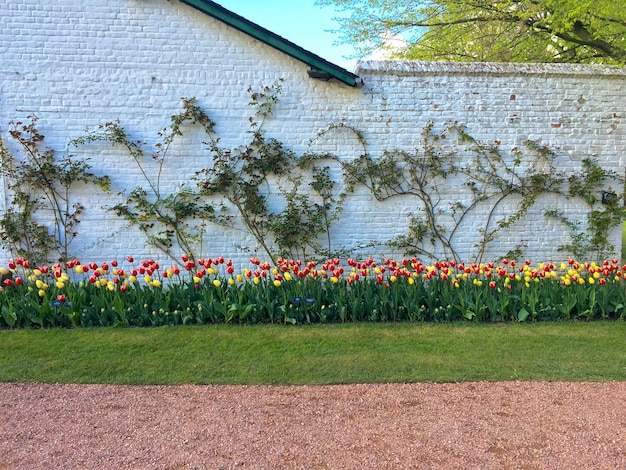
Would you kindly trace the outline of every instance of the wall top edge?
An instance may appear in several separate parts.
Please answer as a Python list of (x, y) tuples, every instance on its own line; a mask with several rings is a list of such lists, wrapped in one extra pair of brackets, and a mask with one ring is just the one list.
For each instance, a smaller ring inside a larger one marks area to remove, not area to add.
[(357, 62), (356, 75), (368, 74), (413, 75), (444, 74), (489, 74), (520, 75), (524, 74), (535, 75), (574, 75), (605, 76), (626, 77), (626, 67), (595, 64), (534, 63), (520, 63), (456, 62), (450, 63), (444, 62), (411, 61), (391, 60), (365, 60)]

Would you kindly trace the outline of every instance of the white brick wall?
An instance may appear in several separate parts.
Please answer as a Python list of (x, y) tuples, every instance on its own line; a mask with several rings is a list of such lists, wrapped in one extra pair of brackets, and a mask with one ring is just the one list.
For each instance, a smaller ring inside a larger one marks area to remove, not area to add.
[[(36, 114), (47, 145), (62, 153), (71, 139), (81, 135), (85, 128), (118, 118), (133, 138), (147, 141), (147, 151), (158, 141), (156, 133), (169, 123), (169, 116), (181, 110), (180, 97), (195, 97), (216, 123), (223, 146), (237, 146), (246, 140), (250, 113), (248, 87), (259, 88), (284, 78), (283, 93), (266, 130), (299, 154), (309, 149), (331, 151), (348, 160), (363, 152), (356, 138), (339, 130), (309, 146), (309, 141), (330, 124), (343, 122), (363, 131), (371, 156), (396, 148), (412, 151), (420, 144), (421, 130), (431, 120), (439, 130), (451, 119), (466, 125), (469, 133), (487, 144), (499, 140), (504, 154), (531, 138), (559, 149), (559, 169), (578, 169), (582, 158), (595, 155), (604, 167), (623, 174), (625, 138), (626, 90), (624, 70), (595, 66), (460, 64), (436, 64), (389, 62), (361, 62), (356, 73), (364, 80), (363, 88), (351, 88), (335, 81), (325, 82), (307, 78), (307, 66), (175, 0), (49, 0), (17, 0), (0, 4), (0, 131), (6, 139), (9, 121)], [(127, 154), (104, 144), (79, 149), (81, 154), (90, 158), (95, 172), (111, 176), (114, 190), (109, 196), (87, 191), (79, 197), (87, 207), (74, 249), (81, 261), (99, 260), (132, 254), (136, 258), (161, 256), (147, 247), (141, 236), (103, 208), (120, 202), (117, 191), (130, 190), (141, 182), (140, 174)], [(359, 242), (382, 241), (404, 232), (416, 201), (398, 198), (379, 203), (363, 188), (347, 199), (342, 219), (331, 230), (335, 246), (355, 247)], [(578, 218), (582, 204), (560, 198), (543, 198), (524, 221), (505, 233), (498, 245), (491, 245), (487, 256), (497, 257), (524, 240), (534, 260), (559, 259), (568, 256), (554, 249), (568, 240), (564, 227), (543, 218), (545, 208), (561, 207)], [(167, 184), (174, 187), (210, 163), (200, 135), (191, 131), (176, 147), (172, 165), (166, 169)], [(236, 249), (235, 245), (255, 246), (254, 240), (241, 232), (213, 227), (204, 244), (203, 256), (223, 255), (245, 261), (249, 255)], [(458, 252), (472, 261), (478, 236), (477, 229), (485, 224), (487, 207), (467, 220), (455, 242)], [(441, 192), (453, 202), (462, 196), (452, 180)], [(362, 254), (399, 257), (381, 245)], [(617, 251), (621, 240), (619, 228), (612, 235)], [(503, 206), (515, 210), (515, 201)], [(3, 251), (0, 262), (11, 256)]]

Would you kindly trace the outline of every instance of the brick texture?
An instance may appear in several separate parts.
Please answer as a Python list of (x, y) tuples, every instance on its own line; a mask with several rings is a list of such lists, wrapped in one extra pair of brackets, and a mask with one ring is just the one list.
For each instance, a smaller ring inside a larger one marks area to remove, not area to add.
[[(123, 199), (120, 194), (144, 183), (140, 170), (124, 150), (100, 143), (76, 149), (67, 146), (71, 139), (102, 123), (118, 119), (133, 139), (145, 141), (148, 154), (158, 140), (157, 132), (167, 126), (171, 115), (181, 111), (181, 97), (194, 97), (215, 122), (222, 146), (235, 147), (248, 141), (249, 88), (258, 89), (284, 78), (282, 95), (265, 128), (268, 136), (276, 138), (298, 154), (308, 151), (329, 151), (347, 162), (364, 153), (361, 143), (347, 129), (336, 129), (319, 139), (315, 136), (331, 124), (343, 123), (362, 131), (369, 154), (376, 158), (388, 150), (401, 149), (412, 153), (421, 146), (421, 131), (430, 121), (441, 132), (450, 120), (464, 124), (471, 135), (488, 145), (498, 141), (503, 155), (509, 155), (529, 138), (557, 149), (559, 171), (577, 171), (585, 157), (596, 157), (603, 168), (624, 174), (626, 93), (625, 70), (599, 66), (462, 64), (442, 64), (363, 61), (356, 71), (365, 84), (356, 89), (337, 82), (313, 80), (307, 76), (307, 66), (177, 1), (157, 0), (49, 0), (17, 0), (3, 3), (0, 36), (0, 132), (7, 141), (8, 122), (36, 114), (47, 145), (60, 154), (66, 151), (89, 158), (94, 172), (111, 176), (114, 192), (106, 195), (87, 187), (75, 196), (87, 207), (72, 249), (80, 260), (98, 261), (132, 254), (135, 258), (162, 258), (135, 229), (129, 227), (107, 209)], [(401, 256), (383, 245), (385, 241), (406, 232), (410, 216), (419, 214), (420, 206), (414, 197), (397, 197), (379, 202), (361, 186), (347, 199), (341, 218), (331, 229), (334, 248), (345, 247), (355, 256)], [(521, 244), (527, 255), (539, 261), (564, 259), (570, 255), (555, 250), (569, 239), (565, 226), (542, 216), (547, 209), (561, 208), (572, 220), (582, 220), (588, 208), (580, 201), (554, 196), (541, 197), (525, 218), (506, 230), (489, 246), (482, 260), (493, 259)], [(196, 171), (212, 164), (202, 134), (194, 127), (172, 146), (161, 182), (165, 193), (190, 182)], [(478, 207), (457, 230), (453, 243), (461, 257), (474, 261), (481, 229), (516, 211), (520, 200), (504, 200), (489, 223), (490, 203)], [(211, 226), (204, 240), (201, 254), (207, 257), (223, 255), (244, 264), (252, 252), (264, 257), (253, 238), (240, 230)], [(439, 186), (441, 220), (452, 230), (450, 203), (470, 201), (462, 180), (452, 178)], [(270, 195), (274, 210), (282, 207), (276, 184)], [(618, 253), (622, 241), (619, 227), (610, 235)], [(0, 205), (6, 208), (8, 196), (6, 187)], [(0, 260), (8, 261), (10, 254), (2, 250)], [(358, 248), (369, 241), (373, 246)]]

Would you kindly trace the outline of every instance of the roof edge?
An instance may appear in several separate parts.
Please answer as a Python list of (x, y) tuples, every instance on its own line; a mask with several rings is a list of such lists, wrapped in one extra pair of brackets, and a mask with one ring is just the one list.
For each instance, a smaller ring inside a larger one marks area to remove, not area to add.
[(355, 87), (360, 84), (361, 80), (357, 75), (337, 65), (332, 63), (259, 25), (233, 12), (210, 0), (180, 0), (181, 2), (198, 10), (278, 50), (312, 67), (307, 73), (311, 78), (326, 79), (334, 78), (350, 86)]

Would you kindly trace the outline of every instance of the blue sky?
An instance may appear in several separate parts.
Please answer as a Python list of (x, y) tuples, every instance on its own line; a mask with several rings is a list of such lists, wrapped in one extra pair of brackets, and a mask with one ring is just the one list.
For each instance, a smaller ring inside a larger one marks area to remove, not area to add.
[(321, 7), (315, 5), (315, 0), (213, 0), (218, 4), (283, 37), (333, 63), (345, 68), (350, 71), (354, 70), (357, 60), (343, 58), (354, 54), (354, 50), (351, 46), (343, 45), (339, 46), (333, 44), (338, 37), (334, 34), (324, 30), (338, 29), (338, 23), (331, 18), (339, 15), (332, 7)]

